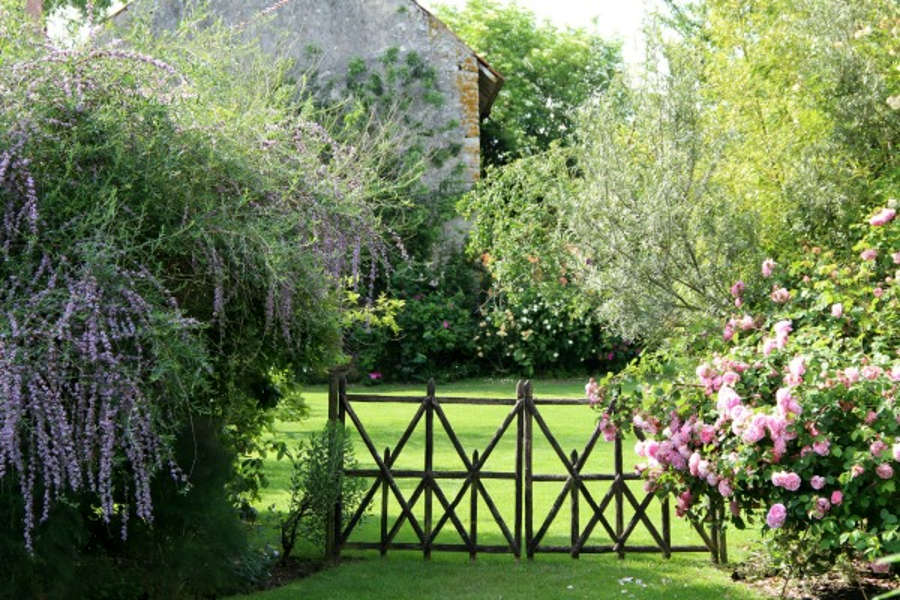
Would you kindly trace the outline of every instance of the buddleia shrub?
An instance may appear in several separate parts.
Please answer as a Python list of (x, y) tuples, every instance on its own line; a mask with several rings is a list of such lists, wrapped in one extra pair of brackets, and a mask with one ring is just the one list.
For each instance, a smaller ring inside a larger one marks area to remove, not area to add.
[[(284, 77), (287, 66), (240, 42), (239, 32), (213, 24), (201, 30), (199, 14), (174, 33), (153, 32), (138, 18), (127, 32), (116, 31), (64, 49), (37, 35), (14, 2), (0, 0), (0, 411), (0, 484), (22, 499), (9, 513), (21, 517), (14, 525), (33, 561), (55, 531), (55, 512), (65, 506), (125, 541), (131, 531), (147, 529), (146, 544), (159, 544), (168, 524), (156, 521), (160, 486), (173, 485), (189, 498), (199, 466), (178, 461), (172, 446), (188, 425), (204, 417), (220, 424), (208, 433), (235, 456), (259, 449), (258, 434), (271, 420), (270, 399), (259, 397), (271, 372), (296, 375), (335, 362), (340, 354), (340, 303), (343, 286), (371, 281), (386, 256), (379, 213), (387, 200), (401, 196), (379, 173), (381, 134), (373, 130), (338, 142), (310, 101)], [(253, 486), (233, 484), (243, 474), (212, 457), (209, 464), (226, 490), (252, 493)], [(225, 530), (220, 525), (199, 521), (206, 531)], [(132, 549), (114, 548), (117, 556)]]

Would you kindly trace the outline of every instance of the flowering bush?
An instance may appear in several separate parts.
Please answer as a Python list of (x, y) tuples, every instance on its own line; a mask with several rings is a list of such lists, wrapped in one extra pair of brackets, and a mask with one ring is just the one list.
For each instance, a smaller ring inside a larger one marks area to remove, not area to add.
[(879, 209), (866, 224), (854, 228), (859, 241), (849, 259), (818, 248), (809, 248), (801, 259), (786, 267), (767, 259), (759, 273), (772, 290), (770, 296), (743, 302), (744, 284), (731, 287), (740, 312), (729, 318), (722, 331), (721, 350), (697, 366), (692, 376), (666, 377), (636, 385), (625, 376), (618, 383), (629, 406), (626, 416), (613, 417), (621, 428), (628, 417), (648, 438), (636, 447), (649, 488), (677, 495), (677, 514), (699, 519), (702, 509), (696, 500), (707, 495), (730, 506), (730, 520), (739, 527), (762, 515), (765, 529), (793, 566), (810, 566), (813, 559), (828, 566), (841, 556), (873, 558), (900, 550), (900, 493), (897, 488), (900, 469), (900, 405), (896, 402), (900, 381), (900, 224), (893, 205)]
[[(125, 538), (130, 515), (151, 523), (153, 478), (168, 471), (184, 487), (172, 450), (174, 438), (199, 416), (216, 420), (215, 434), (234, 455), (257, 454), (259, 432), (271, 418), (273, 369), (293, 375), (327, 365), (340, 356), (340, 301), (344, 281), (372, 280), (387, 254), (378, 210), (398, 207), (384, 198), (400, 197), (402, 184), (382, 178), (379, 131), (338, 138), (319, 124), (334, 122), (286, 79), (287, 65), (239, 44), (239, 32), (214, 26), (201, 33), (202, 14), (175, 33), (153, 32), (146, 21), (138, 18), (122, 40), (92, 38), (69, 48), (56, 47), (23, 21), (20, 3), (0, 0), (0, 445), (0, 495), (18, 494), (24, 544), (32, 551), (59, 506), (83, 496), (94, 504), (83, 509)], [(262, 461), (254, 456), (227, 470), (228, 492), (251, 492)]]

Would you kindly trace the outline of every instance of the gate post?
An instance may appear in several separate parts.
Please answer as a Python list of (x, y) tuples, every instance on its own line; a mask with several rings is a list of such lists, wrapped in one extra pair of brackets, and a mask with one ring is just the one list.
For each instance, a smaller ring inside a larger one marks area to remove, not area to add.
[[(338, 498), (326, 521), (325, 544), (325, 559), (336, 561), (339, 557), (340, 524), (341, 504)], [(337, 424), (342, 414), (341, 384), (342, 374), (337, 368), (330, 372), (329, 382), (328, 405), (328, 418), (329, 424)]]
[(425, 473), (424, 488), (424, 536), (423, 553), (426, 560), (430, 560), (431, 554), (432, 519), (433, 467), (433, 425), (435, 393), (435, 381), (431, 378), (427, 385), (427, 395), (425, 399), (425, 428), (425, 445), (424, 468)]
[(624, 477), (622, 440), (620, 432), (617, 431), (614, 443), (614, 478), (615, 515), (616, 541), (615, 546), (619, 559), (624, 559), (625, 555), (623, 538), (624, 530), (624, 493), (623, 488), (625, 484)]
[(517, 409), (517, 424), (515, 470), (515, 526), (514, 536), (516, 548), (516, 558), (520, 559), (522, 555), (522, 529), (523, 507), (523, 468), (524, 418), (524, 382), (519, 380), (516, 387)]
[(534, 559), (533, 536), (533, 466), (532, 462), (533, 420), (534, 404), (532, 394), (532, 386), (530, 381), (526, 381), (524, 387), (524, 401), (523, 408), (525, 413), (524, 432), (524, 509), (526, 558)]

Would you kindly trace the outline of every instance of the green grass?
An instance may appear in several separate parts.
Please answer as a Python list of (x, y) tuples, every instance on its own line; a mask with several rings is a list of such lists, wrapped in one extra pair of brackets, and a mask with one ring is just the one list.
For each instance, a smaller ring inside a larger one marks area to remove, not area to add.
[[(534, 561), (517, 562), (512, 555), (481, 556), (471, 565), (466, 554), (436, 553), (429, 564), (416, 552), (392, 552), (383, 560), (374, 552), (346, 552), (343, 556), (359, 558), (277, 590), (244, 598), (443, 598), (450, 589), (457, 598), (582, 597), (665, 598), (750, 598), (757, 597), (730, 583), (721, 571), (710, 568), (708, 554), (679, 555), (667, 562), (658, 555), (628, 555), (623, 562), (610, 555), (585, 555), (579, 560), (557, 555), (539, 554)], [(510, 410), (508, 406), (445, 405), (444, 410), (468, 455), (484, 448)], [(353, 405), (379, 452), (394, 445), (415, 412), (417, 404), (360, 404)], [(540, 406), (540, 411), (565, 451), (581, 451), (595, 425), (596, 415), (585, 406)], [(315, 386), (304, 393), (311, 410), (310, 418), (300, 423), (279, 423), (277, 435), (292, 445), (324, 425), (327, 414), (327, 389)], [(438, 386), (437, 395), (496, 397), (514, 397), (514, 380), (476, 380)], [(270, 460), (265, 465), (272, 485), (265, 490), (261, 505), (285, 509), (288, 502), (289, 463)], [(515, 429), (514, 421), (485, 464), (485, 470), (514, 471)], [(564, 473), (563, 466), (534, 423), (534, 473)], [(435, 417), (434, 469), (462, 470), (463, 465)], [(514, 482), (489, 480), (483, 482), (511, 530), (513, 525)], [(424, 453), (424, 418), (395, 463), (395, 468), (422, 469)], [(535, 381), (534, 397), (583, 397), (583, 381)], [(534, 483), (535, 532), (540, 527), (563, 483)], [(567, 545), (570, 537), (570, 503), (567, 498), (541, 545)], [(483, 501), (479, 500), (478, 543), (503, 544), (504, 538)], [(599, 441), (582, 472), (613, 472), (613, 444)], [(374, 506), (366, 520), (352, 532), (350, 541), (379, 541), (379, 519)], [(699, 537), (684, 520), (672, 518), (672, 544), (700, 544)], [(406, 395), (423, 395), (424, 385), (387, 385), (348, 390)], [(745, 545), (756, 537), (751, 533), (730, 531), (729, 549), (732, 557), (741, 557)], [(374, 461), (358, 435), (353, 436), (356, 456), (362, 467), (375, 467)], [(650, 533), (640, 524), (627, 543), (635, 545), (654, 544)], [(437, 543), (460, 543), (456, 532), (449, 521), (435, 539)], [(451, 501), (463, 483), (458, 480), (437, 481)], [(587, 543), (591, 545), (612, 543), (598, 524)], [(590, 481), (587, 486), (598, 503), (610, 484)], [(469, 492), (456, 510), (465, 526), (469, 523)], [(625, 469), (638, 462), (631, 441), (625, 441)], [(402, 527), (394, 541), (417, 541), (408, 523)], [(418, 481), (403, 478), (397, 481), (407, 500)], [(390, 523), (398, 516), (400, 508), (392, 496), (389, 503)], [(638, 500), (644, 498), (641, 481), (629, 483)], [(655, 499), (647, 513), (658, 524), (659, 504)], [(412, 510), (421, 523), (424, 511), (421, 498)], [(589, 507), (581, 500), (581, 526), (587, 522)], [(435, 523), (444, 510), (434, 498)], [(618, 580), (628, 577), (639, 578), (646, 587), (632, 582)], [(612, 505), (606, 511), (607, 519), (614, 523)], [(626, 525), (633, 514), (626, 501)]]

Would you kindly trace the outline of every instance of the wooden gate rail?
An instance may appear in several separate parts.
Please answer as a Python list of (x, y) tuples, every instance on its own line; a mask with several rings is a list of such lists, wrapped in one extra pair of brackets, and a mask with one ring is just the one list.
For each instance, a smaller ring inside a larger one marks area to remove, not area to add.
[[(427, 560), (433, 550), (468, 552), (472, 560), (480, 553), (511, 553), (519, 559), (523, 552), (530, 560), (537, 553), (556, 552), (569, 554), (574, 558), (586, 553), (615, 553), (622, 559), (626, 553), (655, 552), (667, 558), (676, 552), (710, 552), (714, 562), (728, 562), (725, 535), (719, 524), (724, 515), (722, 503), (710, 500), (710, 529), (694, 525), (705, 545), (672, 545), (669, 498), (662, 499), (659, 529), (646, 513), (655, 496), (648, 493), (639, 501), (628, 485), (629, 481), (640, 480), (640, 475), (624, 472), (622, 440), (618, 435), (614, 442), (614, 474), (582, 472), (602, 432), (598, 424), (582, 450), (565, 453), (539, 410), (539, 405), (587, 406), (587, 399), (535, 399), (529, 382), (518, 382), (515, 400), (436, 396), (434, 382), (430, 380), (424, 397), (365, 394), (347, 394), (345, 378), (333, 376), (329, 391), (329, 419), (345, 423), (348, 416), (376, 464), (376, 468), (347, 469), (346, 476), (375, 478), (349, 522), (341, 524), (341, 505), (336, 505), (327, 525), (326, 550), (328, 557), (337, 558), (342, 549), (377, 549), (383, 556), (389, 550), (419, 550)], [(506, 406), (512, 407), (484, 449), (473, 451), (470, 460), (442, 407), (451, 404)], [(416, 412), (395, 445), (378, 451), (352, 404), (381, 402), (419, 404)], [(517, 424), (514, 469), (510, 471), (484, 470), (485, 463), (514, 420)], [(482, 482), (487, 479), (515, 481), (515, 512), (511, 530)], [(392, 467), (423, 417), (425, 422), (424, 469), (396, 469)], [(349, 537), (380, 489), (380, 537), (378, 542), (349, 542)], [(433, 469), (435, 415), (465, 469), (439, 470)], [(535, 473), (533, 469), (534, 424), (558, 457), (565, 473)], [(533, 503), (534, 483), (565, 482), (562, 489), (535, 531), (536, 518)], [(540, 545), (567, 498), (571, 506), (570, 541), (569, 545)], [(498, 526), (506, 543), (490, 545), (478, 543), (479, 497)], [(628, 545), (627, 540), (641, 523), (653, 538), (655, 545)], [(436, 537), (450, 521), (462, 543), (435, 543)], [(462, 486), (451, 501), (445, 494), (438, 480), (462, 480)], [(598, 523), (613, 543), (605, 545), (586, 544)], [(585, 483), (606, 480), (612, 483), (598, 502)], [(404, 523), (408, 521), (418, 541), (414, 542), (393, 541)], [(397, 479), (414, 479), (420, 481), (407, 499), (397, 484)], [(468, 493), (470, 506), (468, 527), (462, 522), (456, 511)], [(393, 494), (401, 513), (391, 526), (388, 519), (388, 501)], [(425, 507), (421, 523), (412, 512), (420, 499)], [(444, 511), (435, 523), (434, 498)], [(635, 511), (629, 522), (625, 523), (626, 502)], [(610, 523), (605, 514), (612, 506), (615, 523)], [(583, 527), (581, 517), (588, 517)]]

